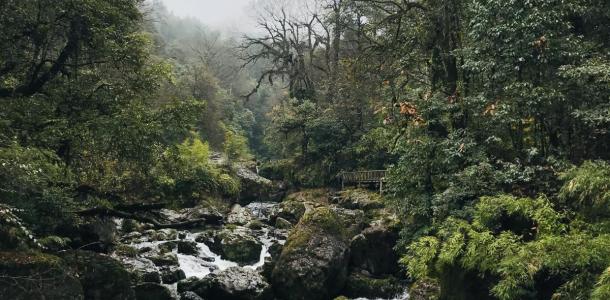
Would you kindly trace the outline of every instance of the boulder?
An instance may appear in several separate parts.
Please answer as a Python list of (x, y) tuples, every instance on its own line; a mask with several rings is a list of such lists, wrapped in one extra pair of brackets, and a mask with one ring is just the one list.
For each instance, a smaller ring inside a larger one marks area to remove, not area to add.
[(34, 252), (0, 252), (0, 299), (23, 300), (39, 299), (54, 300), (80, 300), (84, 299), (84, 293), (81, 283), (60, 258), (56, 256)]
[(230, 224), (244, 225), (251, 221), (253, 217), (249, 209), (245, 208), (238, 204), (236, 204), (232, 206), (231, 210), (227, 216), (227, 223)]
[(138, 300), (174, 300), (170, 290), (166, 287), (162, 285), (155, 283), (144, 283), (136, 286), (134, 290), (135, 290), (136, 298)]
[(338, 216), (339, 220), (343, 225), (347, 236), (352, 237), (361, 232), (366, 226), (366, 221), (364, 212), (362, 210), (354, 209), (347, 209), (343, 208), (333, 205), (328, 207)]
[(395, 274), (399, 272), (398, 261), (399, 258), (394, 249), (399, 237), (398, 232), (398, 228), (393, 228), (389, 226), (375, 225), (364, 230), (352, 239), (350, 245), (351, 255), (350, 262), (350, 266), (365, 270), (374, 275)]
[(199, 253), (199, 250), (196, 242), (188, 241), (178, 241), (177, 245), (177, 249), (178, 253), (189, 255), (195, 255)]
[(230, 229), (225, 229), (218, 233), (214, 238), (214, 243), (211, 248), (214, 251), (220, 254), (222, 258), (228, 260), (236, 262), (241, 265), (249, 265), (255, 263), (259, 260), (262, 249), (262, 243), (257, 240), (250, 229), (245, 227), (238, 227), (232, 230)]
[(347, 278), (347, 270), (349, 246), (349, 238), (340, 217), (332, 210), (327, 207), (319, 207), (311, 210), (304, 215), (291, 233), (273, 270), (271, 276), (272, 285), (278, 297), (284, 299), (292, 299), (296, 300), (305, 299), (330, 299), (337, 294), (343, 287)]
[(96, 300), (126, 300), (135, 299), (135, 294), (131, 286), (130, 276), (121, 263), (111, 257), (88, 251), (66, 251), (61, 256), (70, 268), (78, 277), (83, 288), (85, 299)]
[(206, 299), (241, 300), (261, 300), (272, 299), (272, 293), (269, 285), (261, 275), (257, 272), (248, 268), (232, 267), (221, 271), (215, 271), (202, 279), (191, 278), (178, 283), (178, 291), (181, 293), (191, 291)]
[(270, 200), (273, 187), (272, 181), (257, 174), (255, 170), (244, 164), (236, 164), (236, 174), (240, 181), (241, 189), (239, 197), (239, 203), (246, 204), (255, 201)]

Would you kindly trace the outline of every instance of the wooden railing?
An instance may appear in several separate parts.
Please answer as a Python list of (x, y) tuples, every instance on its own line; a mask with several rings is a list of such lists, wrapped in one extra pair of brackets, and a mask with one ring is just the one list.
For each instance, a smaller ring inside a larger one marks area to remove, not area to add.
[(346, 184), (350, 184), (373, 183), (379, 183), (380, 192), (384, 191), (383, 190), (383, 184), (386, 180), (386, 170), (368, 170), (364, 171), (342, 172), (337, 176), (341, 179), (342, 188), (344, 188)]

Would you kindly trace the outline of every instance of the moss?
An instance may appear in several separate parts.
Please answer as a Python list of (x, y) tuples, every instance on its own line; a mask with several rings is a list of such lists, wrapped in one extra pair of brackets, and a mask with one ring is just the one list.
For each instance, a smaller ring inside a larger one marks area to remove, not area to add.
[(346, 233), (340, 216), (327, 207), (319, 207), (304, 215), (301, 220), (300, 226), (310, 227), (314, 227), (323, 230), (327, 234), (338, 236), (344, 236)]

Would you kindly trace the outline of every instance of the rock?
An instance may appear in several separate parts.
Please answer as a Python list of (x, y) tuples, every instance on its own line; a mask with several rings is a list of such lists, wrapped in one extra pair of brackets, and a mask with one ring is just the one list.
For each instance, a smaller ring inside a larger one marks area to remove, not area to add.
[(186, 232), (179, 232), (178, 235), (178, 239), (182, 240), (186, 238), (187, 235)]
[(289, 229), (293, 227), (292, 223), (289, 221), (281, 217), (278, 217), (275, 222), (275, 227), (279, 229)]
[(357, 268), (365, 270), (374, 275), (391, 274), (395, 274), (399, 272), (398, 261), (398, 254), (393, 250), (398, 240), (398, 228), (394, 228), (387, 226), (377, 225), (372, 227), (367, 228), (361, 233), (354, 237), (351, 241), (350, 248), (351, 252), (350, 265)]
[(319, 207), (311, 210), (303, 216), (290, 235), (274, 268), (271, 276), (272, 284), (277, 296), (281, 298), (298, 300), (303, 299), (330, 299), (337, 294), (343, 287), (347, 278), (347, 269), (349, 245), (349, 239), (339, 216), (332, 210), (326, 207)]
[(189, 291), (185, 292), (180, 295), (180, 300), (204, 300), (204, 299), (200, 297), (200, 296), (193, 292)]
[(441, 290), (438, 281), (428, 278), (425, 278), (418, 280), (411, 286), (409, 290), (410, 300), (436, 300), (440, 299)]
[(160, 266), (175, 266), (179, 265), (178, 259), (176, 255), (172, 253), (164, 253), (166, 254), (161, 254), (156, 256), (148, 257), (155, 265)]
[(259, 220), (263, 221), (267, 223), (271, 221), (271, 216), (276, 213), (279, 208), (280, 203), (260, 202), (253, 202), (244, 207), (251, 211), (252, 216)]
[(63, 260), (56, 256), (33, 252), (0, 252), (0, 299), (23, 300), (39, 299), (52, 300), (82, 300), (84, 296), (83, 288), (79, 280), (70, 272)]
[(144, 273), (141, 276), (141, 280), (142, 282), (161, 283), (161, 275), (156, 271), (152, 271)]
[(206, 231), (201, 233), (200, 233), (195, 237), (195, 241), (199, 243), (204, 243), (208, 244), (209, 243), (213, 243), (215, 233), (212, 231)]
[(200, 280), (191, 278), (178, 283), (178, 291), (181, 292), (191, 291), (206, 299), (241, 300), (261, 300), (272, 299), (272, 293), (269, 285), (259, 273), (251, 269), (236, 267), (232, 267), (222, 271), (215, 271), (209, 275)]
[(245, 204), (255, 201), (260, 201), (269, 200), (273, 189), (272, 181), (257, 174), (257, 173), (244, 164), (236, 164), (236, 174), (240, 181), (241, 191), (239, 197), (240, 203)]
[(135, 294), (131, 286), (130, 275), (120, 263), (111, 257), (88, 251), (66, 251), (61, 256), (70, 268), (78, 277), (83, 288), (85, 299), (98, 300), (128, 300), (135, 299)]
[(227, 216), (227, 223), (230, 224), (244, 225), (251, 221), (253, 218), (252, 214), (251, 214), (250, 210), (247, 209), (243, 207), (238, 204), (236, 204), (232, 206), (231, 210)]
[(251, 230), (245, 227), (238, 227), (233, 230), (225, 229), (217, 234), (214, 239), (214, 243), (211, 248), (215, 251), (220, 254), (222, 258), (228, 260), (236, 262), (241, 265), (249, 265), (255, 263), (259, 260), (260, 254), (262, 250), (262, 244), (257, 239), (253, 237)]
[(195, 255), (199, 253), (199, 250), (196, 242), (188, 241), (180, 241), (177, 243), (177, 247), (178, 253), (189, 255)]
[(357, 298), (361, 297), (373, 299), (392, 299), (403, 292), (405, 285), (406, 284), (391, 276), (383, 278), (373, 278), (354, 271), (348, 278), (342, 293), (346, 296), (353, 298)]
[(177, 267), (164, 267), (160, 269), (160, 270), (162, 281), (165, 284), (172, 284), (186, 278), (185, 272), (179, 268)]
[(162, 285), (155, 283), (144, 283), (138, 285), (135, 287), (136, 299), (139, 300), (174, 300), (173, 296), (168, 288)]

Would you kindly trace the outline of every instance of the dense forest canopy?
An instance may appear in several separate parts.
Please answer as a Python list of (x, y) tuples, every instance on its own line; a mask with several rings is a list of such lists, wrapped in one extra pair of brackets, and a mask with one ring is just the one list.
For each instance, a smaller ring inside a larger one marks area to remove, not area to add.
[(258, 28), (238, 37), (208, 28), (200, 20), (176, 16), (159, 0), (0, 0), (0, 204), (16, 209), (16, 215), (38, 238), (63, 236), (84, 219), (77, 212), (93, 208), (166, 202), (175, 208), (190, 207), (211, 201), (234, 202), (250, 189), (239, 180), (236, 165), (255, 165), (257, 172), (291, 190), (326, 187), (336, 190), (340, 185), (337, 175), (344, 171), (388, 169), (383, 199), (400, 218), (400, 239), (396, 249), (404, 277), (416, 286), (432, 286), (440, 299), (609, 299), (610, 289), (610, 2), (603, 0), (383, 0), (256, 1)]

